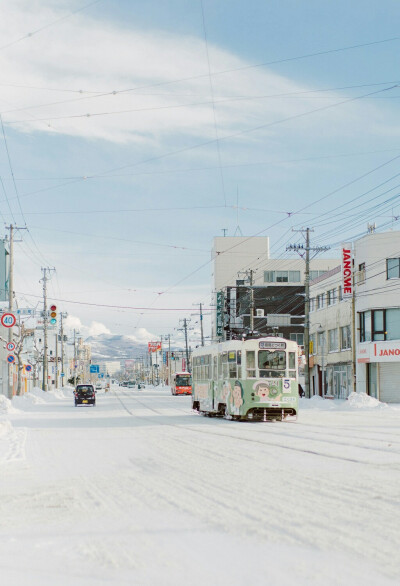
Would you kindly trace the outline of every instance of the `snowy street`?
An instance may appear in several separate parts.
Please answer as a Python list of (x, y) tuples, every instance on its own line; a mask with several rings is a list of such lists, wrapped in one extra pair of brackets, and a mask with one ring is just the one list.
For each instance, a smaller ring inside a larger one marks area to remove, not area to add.
[(0, 584), (39, 586), (122, 584), (155, 585), (310, 585), (382, 585), (399, 583), (400, 573), (399, 489), (400, 485), (400, 405), (391, 406), (319, 400), (302, 400), (298, 423), (240, 423), (198, 416), (190, 411), (190, 397), (172, 397), (168, 389), (129, 390), (115, 387), (110, 393), (97, 393), (97, 407), (74, 407), (72, 391), (36, 392), (0, 403)]

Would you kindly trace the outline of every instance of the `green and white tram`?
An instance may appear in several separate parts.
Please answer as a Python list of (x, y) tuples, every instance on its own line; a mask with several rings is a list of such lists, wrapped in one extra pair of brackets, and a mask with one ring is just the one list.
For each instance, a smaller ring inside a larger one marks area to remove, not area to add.
[(277, 420), (296, 419), (298, 411), (298, 346), (294, 341), (272, 336), (255, 339), (227, 341), (205, 347), (196, 348), (193, 352), (192, 371), (192, 408), (203, 414), (218, 416), (239, 420)]

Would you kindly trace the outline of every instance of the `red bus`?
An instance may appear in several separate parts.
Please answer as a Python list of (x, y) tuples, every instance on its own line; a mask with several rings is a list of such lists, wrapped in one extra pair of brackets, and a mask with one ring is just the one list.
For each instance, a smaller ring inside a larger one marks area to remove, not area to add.
[(191, 374), (188, 372), (177, 372), (172, 375), (171, 386), (171, 391), (172, 395), (181, 395), (183, 394), (188, 395), (192, 395), (192, 385)]

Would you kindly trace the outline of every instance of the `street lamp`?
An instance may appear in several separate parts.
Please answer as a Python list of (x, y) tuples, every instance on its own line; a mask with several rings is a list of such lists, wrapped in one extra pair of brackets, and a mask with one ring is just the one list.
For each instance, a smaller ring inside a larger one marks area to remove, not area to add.
[(321, 342), (321, 359), (322, 381), (322, 397), (326, 396), (325, 395), (325, 366), (324, 362), (325, 346), (325, 332), (324, 328), (320, 324), (317, 330), (318, 335), (319, 334)]

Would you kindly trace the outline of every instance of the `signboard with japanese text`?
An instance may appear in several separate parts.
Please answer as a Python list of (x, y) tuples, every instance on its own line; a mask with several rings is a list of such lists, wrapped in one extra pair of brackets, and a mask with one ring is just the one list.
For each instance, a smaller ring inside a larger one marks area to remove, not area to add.
[(341, 262), (342, 284), (342, 295), (344, 299), (352, 296), (353, 292), (353, 285), (352, 256), (352, 250), (351, 243), (344, 243), (341, 247)]
[(148, 342), (148, 352), (155, 352), (160, 351), (162, 347), (161, 342)]
[(217, 337), (222, 338), (223, 336), (223, 328), (224, 324), (223, 321), (224, 299), (224, 295), (222, 291), (218, 291), (220, 292), (217, 292), (217, 298), (216, 321), (216, 333)]

